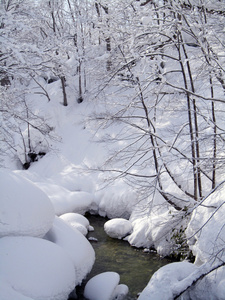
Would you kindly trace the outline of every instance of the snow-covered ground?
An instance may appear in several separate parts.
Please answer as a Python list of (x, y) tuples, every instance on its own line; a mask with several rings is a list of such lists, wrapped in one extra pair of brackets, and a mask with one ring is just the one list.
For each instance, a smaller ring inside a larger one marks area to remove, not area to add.
[[(96, 103), (86, 102), (80, 104), (70, 101), (68, 107), (63, 107), (60, 103), (60, 90), (57, 81), (48, 89), (52, 100), (49, 102), (42, 96), (36, 104), (36, 110), (42, 113), (54, 129), (53, 134), (56, 139), (49, 139), (40, 150), (47, 151), (46, 155), (38, 161), (31, 164), (28, 170), (19, 170), (16, 161), (7, 157), (5, 164), (0, 173), (0, 188), (1, 192), (0, 205), (0, 300), (16, 299), (23, 300), (66, 299), (75, 286), (81, 283), (93, 266), (95, 257), (93, 248), (85, 237), (88, 230), (93, 230), (83, 216), (86, 211), (115, 219), (106, 224), (105, 230), (111, 236), (117, 238), (125, 237), (131, 245), (138, 247), (153, 247), (162, 255), (168, 255), (173, 247), (171, 228), (187, 228), (186, 234), (191, 248), (196, 258), (195, 264), (184, 262), (175, 263), (162, 268), (153, 276), (145, 290), (140, 294), (140, 299), (172, 299), (201, 275), (220, 265), (225, 259), (224, 249), (225, 231), (223, 223), (225, 196), (225, 183), (221, 185), (185, 218), (182, 217), (187, 213), (177, 215), (173, 208), (163, 205), (159, 195), (158, 202), (153, 205), (150, 197), (148, 203), (141, 201), (134, 190), (121, 179), (107, 186), (107, 174), (103, 174), (98, 170), (104, 163), (111, 149), (107, 144), (96, 143), (102, 132), (94, 128), (86, 127), (86, 117), (96, 110)], [(183, 299), (207, 299), (210, 292), (210, 299), (224, 299), (225, 268), (222, 266), (187, 291)], [(93, 295), (96, 281), (104, 291), (104, 300), (109, 300), (126, 294), (126, 287), (120, 287), (118, 275), (109, 273), (88, 283), (85, 292), (88, 299), (97, 299), (99, 290)], [(32, 140), (34, 148), (41, 144), (40, 137), (33, 132)]]

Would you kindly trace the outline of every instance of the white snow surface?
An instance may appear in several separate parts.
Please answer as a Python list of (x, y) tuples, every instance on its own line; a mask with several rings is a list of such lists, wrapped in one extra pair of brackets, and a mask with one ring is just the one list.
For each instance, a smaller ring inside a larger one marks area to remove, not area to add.
[(104, 229), (107, 234), (108, 235), (113, 238), (116, 238), (121, 239), (125, 237), (132, 232), (132, 223), (128, 220), (121, 218), (115, 218), (108, 221), (104, 224)]
[(91, 270), (95, 260), (95, 254), (93, 248), (87, 239), (83, 235), (81, 232), (67, 224), (64, 220), (56, 216), (52, 227), (49, 231), (45, 236), (45, 240), (46, 239), (54, 243), (63, 248), (68, 255), (71, 259), (73, 263), (74, 268), (76, 277), (75, 285), (81, 284), (82, 281)]
[(146, 287), (139, 296), (138, 300), (163, 300), (161, 299), (169, 300), (173, 300), (174, 296), (175, 290), (173, 290), (177, 283), (181, 283), (186, 277), (196, 270), (196, 266), (190, 263), (183, 261), (185, 262), (172, 263), (165, 266), (161, 268), (156, 272), (154, 274)]
[(99, 274), (90, 279), (87, 283), (84, 290), (84, 297), (90, 300), (108, 300), (123, 299), (124, 297), (128, 292), (128, 287), (125, 285), (119, 285), (120, 277), (118, 273), (114, 272), (106, 272)]
[(38, 237), (43, 237), (47, 231), (51, 228), (55, 215), (53, 206), (45, 193), (44, 193), (30, 181), (8, 170), (2, 169), (0, 171), (0, 188), (1, 192), (0, 203), (0, 237), (11, 235), (11, 236), (22, 235)]
[(84, 235), (86, 236), (88, 232), (89, 227), (90, 229), (90, 224), (87, 218), (80, 214), (76, 213), (67, 213), (62, 215), (59, 217), (63, 220), (73, 228), (77, 229), (79, 231)]
[(71, 259), (68, 256), (62, 248), (52, 243), (40, 238), (28, 237), (17, 237), (4, 237), (0, 239), (0, 282), (4, 282), (0, 290), (0, 299), (6, 299), (6, 294), (8, 295), (8, 299), (19, 299), (24, 300), (28, 298), (39, 300), (66, 300), (71, 291), (74, 289), (75, 283), (75, 274)]
[(131, 216), (132, 210), (137, 202), (137, 197), (136, 193), (126, 186), (123, 181), (118, 181), (116, 185), (113, 185), (109, 187), (107, 187), (103, 190), (97, 192), (96, 195), (96, 201), (98, 205), (98, 209), (97, 210), (98, 214), (105, 217), (106, 216), (111, 219), (114, 218), (118, 218), (118, 217), (127, 219)]

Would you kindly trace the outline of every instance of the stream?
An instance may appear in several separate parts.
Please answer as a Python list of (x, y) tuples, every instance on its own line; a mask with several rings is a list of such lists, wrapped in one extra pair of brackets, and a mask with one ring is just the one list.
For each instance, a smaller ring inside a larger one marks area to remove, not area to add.
[(83, 291), (85, 285), (88, 280), (94, 276), (103, 272), (110, 271), (117, 272), (120, 276), (120, 284), (126, 284), (129, 289), (129, 293), (124, 300), (133, 300), (137, 299), (137, 295), (144, 289), (154, 272), (158, 270), (161, 267), (169, 263), (170, 261), (166, 259), (162, 259), (155, 253), (150, 252), (148, 253), (143, 252), (143, 249), (138, 249), (130, 246), (128, 242), (121, 240), (109, 238), (104, 230), (104, 224), (108, 219), (94, 215), (88, 215), (87, 217), (90, 223), (90, 225), (94, 227), (94, 231), (88, 233), (87, 238), (93, 237), (99, 241), (90, 241), (95, 251), (96, 260), (92, 270), (85, 281), (83, 283), (81, 287), (77, 287), (77, 295), (79, 300), (84, 300)]

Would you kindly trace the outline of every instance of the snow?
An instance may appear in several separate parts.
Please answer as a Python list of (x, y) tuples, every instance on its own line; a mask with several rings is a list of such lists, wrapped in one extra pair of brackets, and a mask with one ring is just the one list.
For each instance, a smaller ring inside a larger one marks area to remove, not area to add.
[(16, 291), (6, 282), (1, 279), (0, 280), (0, 299), (3, 300), (13, 299), (22, 300), (34, 300), (34, 299), (23, 295)]
[(141, 201), (135, 206), (129, 220), (132, 223), (133, 229), (132, 233), (127, 237), (128, 242), (133, 246), (138, 247), (150, 248), (152, 247), (157, 250), (157, 253), (162, 256), (166, 256), (170, 254), (174, 246), (171, 240), (171, 229), (177, 230), (182, 229), (182, 225), (185, 228), (186, 223), (188, 219), (182, 218), (182, 213), (177, 214), (174, 208), (168, 205), (164, 205), (161, 201), (161, 198), (158, 194), (157, 203), (156, 200), (153, 207), (153, 200), (151, 196), (149, 197), (148, 201), (143, 202)]
[[(68, 296), (75, 286), (75, 273), (70, 259), (66, 253), (61, 247), (40, 238), (28, 237), (22, 237), (5, 237), (0, 239), (0, 281), (3, 281), (3, 289), (0, 289), (0, 298), (4, 299), (4, 294), (9, 292), (8, 299), (25, 299), (27, 298), (17, 295), (17, 293), (36, 300), (66, 300)], [(13, 296), (12, 288), (15, 291)], [(8, 283), (4, 285), (4, 281)]]
[(113, 293), (112, 298), (113, 299), (117, 300), (121, 300), (125, 298), (129, 291), (129, 289), (127, 285), (123, 284), (118, 284)]
[(84, 290), (84, 297), (90, 300), (106, 300), (123, 299), (123, 298), (128, 292), (128, 287), (125, 285), (119, 284), (120, 278), (119, 274), (115, 272), (106, 272), (99, 274), (90, 279), (87, 283)]
[(77, 285), (81, 284), (82, 281), (91, 270), (95, 260), (95, 254), (93, 249), (91, 245), (81, 232), (67, 224), (64, 220), (56, 216), (52, 227), (49, 231), (44, 238), (54, 243), (63, 248), (68, 255), (72, 260), (75, 271), (76, 276), (76, 280), (75, 284)]
[(55, 214), (54, 209), (47, 195), (44, 193), (30, 181), (8, 170), (2, 169), (0, 171), (0, 188), (1, 192), (0, 205), (1, 208), (0, 213), (0, 237), (9, 235), (13, 236), (18, 235), (27, 235), (37, 237), (43, 237), (52, 226)]
[(223, 182), (218, 188), (203, 201), (202, 205), (197, 206), (194, 210), (186, 231), (186, 234), (189, 239), (189, 244), (196, 258), (194, 262), (198, 265), (205, 263), (213, 258), (217, 261), (218, 260), (225, 260), (224, 246), (225, 234), (225, 229), (223, 219), (224, 214), (225, 216), (225, 183)]
[(161, 268), (153, 275), (145, 289), (143, 290), (138, 299), (141, 300), (150, 300), (148, 299), (160, 300), (164, 299), (169, 300), (174, 300), (174, 292), (173, 287), (176, 283), (181, 282), (189, 275), (196, 270), (196, 266), (188, 262), (184, 261), (185, 262), (172, 263), (165, 266)]
[(104, 224), (104, 229), (107, 234), (108, 235), (113, 238), (116, 238), (121, 239), (125, 237), (132, 232), (132, 223), (128, 220), (121, 218), (115, 218), (108, 221)]
[(83, 216), (83, 215), (76, 213), (67, 213), (62, 215), (59, 217), (63, 220), (73, 228), (77, 229), (79, 231), (84, 235), (86, 236), (88, 232), (89, 228), (91, 228), (89, 223), (88, 219)]
[(97, 191), (95, 197), (96, 195), (96, 202), (98, 205), (98, 214), (105, 217), (106, 216), (111, 219), (111, 218), (115, 218), (119, 217), (127, 219), (129, 218), (132, 212), (132, 210), (137, 202), (137, 195), (132, 189), (128, 188), (126, 184), (121, 180), (119, 181), (118, 181), (116, 185), (113, 185), (113, 184), (109, 187), (107, 187), (103, 190)]
[(83, 214), (87, 211), (94, 201), (94, 195), (87, 192), (81, 191), (74, 191), (72, 192), (65, 188), (59, 185), (43, 182), (39, 183), (37, 183), (38, 187), (44, 191), (48, 196), (52, 203), (55, 209), (55, 213), (58, 215), (64, 214), (73, 211), (78, 213)]
[[(91, 227), (83, 216), (87, 211), (111, 218), (105, 225), (105, 230), (110, 237), (121, 238), (129, 234), (126, 238), (131, 245), (137, 247), (155, 248), (160, 255), (164, 256), (170, 254), (174, 246), (170, 229), (180, 230), (188, 225), (185, 235), (190, 238), (189, 245), (196, 257), (195, 264), (186, 262), (174, 263), (160, 269), (152, 278), (139, 299), (173, 299), (173, 295), (184, 288), (203, 271), (209, 260), (212, 268), (219, 260), (225, 261), (224, 250), (225, 231), (223, 222), (225, 211), (224, 187), (219, 188), (211, 195), (205, 199), (203, 204), (195, 208), (188, 217), (183, 213), (178, 213), (170, 206), (165, 204), (157, 190), (147, 201), (141, 202), (132, 186), (132, 182), (126, 183), (122, 175), (114, 181), (110, 181), (107, 174), (99, 172), (112, 153), (111, 145), (95, 143), (106, 135), (117, 138), (117, 132), (130, 129), (112, 125), (108, 128), (87, 127), (85, 118), (100, 108), (97, 102), (88, 100), (79, 105), (73, 101), (77, 92), (73, 85), (77, 78), (71, 77), (67, 82), (68, 107), (62, 107), (60, 80), (50, 85), (44, 85), (51, 98), (49, 102), (43, 97), (32, 94), (26, 95), (26, 101), (34, 106), (35, 114), (40, 114), (51, 126), (53, 139), (43, 137), (38, 130), (31, 128), (29, 133), (26, 126), (22, 127), (20, 133), (16, 139), (16, 156), (24, 164), (24, 144), (28, 148), (29, 134), (32, 134), (31, 145), (36, 152), (43, 151), (48, 152), (42, 159), (32, 164), (29, 169), (12, 172), (4, 169), (0, 171), (0, 188), (1, 192), (0, 205), (0, 254), (0, 275), (0, 300), (16, 299), (20, 300), (37, 299), (64, 299), (75, 285), (80, 284), (90, 271), (94, 263), (94, 250), (84, 236)], [(127, 292), (127, 287), (119, 284), (118, 274), (109, 272), (89, 281), (84, 291), (94, 300), (121, 299)], [(209, 287), (209, 292), (213, 299), (224, 299), (225, 269), (221, 268), (206, 277), (195, 288), (190, 290), (191, 299), (204, 299), (208, 296), (205, 287)], [(168, 110), (163, 110), (163, 106), (157, 106), (158, 113), (157, 136), (161, 137), (159, 130), (165, 127), (165, 141), (171, 146), (165, 150), (160, 146), (161, 153), (174, 151), (172, 145), (179, 143), (178, 135), (171, 135), (175, 127), (186, 129), (178, 123), (178, 118), (183, 118), (182, 103), (180, 103), (180, 115), (173, 120), (173, 115), (168, 116)], [(131, 105), (133, 116), (141, 112), (125, 99), (134, 97), (128, 93), (121, 96), (123, 92), (120, 88), (118, 95), (113, 87), (107, 86), (104, 97), (113, 92), (112, 106), (106, 109), (110, 110), (119, 103), (121, 111)], [(136, 65), (135, 72), (145, 79), (150, 73), (146, 66), (153, 63), (146, 58)], [(33, 275), (28, 278), (25, 266), (17, 265), (17, 260), (27, 258), (33, 258), (27, 269)], [(98, 44), (95, 58), (103, 62), (108, 56)], [(167, 181), (162, 173), (164, 189), (173, 193), (174, 185)], [(143, 24), (142, 28), (150, 26), (151, 18), (144, 15), (138, 22)], [(184, 42), (192, 46), (196, 39), (183, 32)], [(175, 173), (178, 179), (180, 173), (190, 171), (180, 162)], [(169, 153), (162, 157), (172, 170), (175, 166), (170, 161)], [(72, 65), (76, 58), (72, 56), (67, 65), (68, 70), (76, 69)], [(12, 169), (17, 169), (18, 165), (7, 158), (7, 165)], [(137, 153), (139, 144), (124, 155), (129, 157), (130, 152)], [(129, 169), (123, 165), (121, 169), (142, 173), (141, 170)], [(127, 143), (126, 138), (119, 142), (126, 150)], [(188, 147), (188, 142), (183, 139), (181, 149)], [(169, 62), (163, 72), (170, 74)], [(140, 58), (133, 47), (133, 57)], [(145, 163), (142, 167), (140, 161), (140, 167), (145, 175)], [(176, 107), (170, 106), (171, 111), (179, 106), (176, 100)], [(131, 154), (129, 167), (134, 162)], [(47, 286), (40, 286), (44, 279)], [(146, 89), (146, 101), (150, 90)], [(91, 98), (88, 91), (85, 97)], [(25, 287), (28, 294), (23, 295)], [(6, 248), (10, 257), (6, 257)], [(181, 82), (174, 80), (178, 86)], [(113, 148), (118, 147), (115, 141)], [(35, 91), (40, 91), (35, 85)], [(171, 121), (171, 127), (166, 127)], [(13, 270), (16, 265), (15, 275)], [(198, 87), (196, 80), (196, 92)], [(209, 135), (213, 133), (209, 129)], [(217, 112), (219, 118), (219, 108)], [(132, 138), (133, 130), (130, 134)]]

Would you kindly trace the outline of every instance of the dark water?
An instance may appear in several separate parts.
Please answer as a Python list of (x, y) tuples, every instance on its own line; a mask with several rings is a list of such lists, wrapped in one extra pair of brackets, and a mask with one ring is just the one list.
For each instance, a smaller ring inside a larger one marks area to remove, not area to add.
[(94, 276), (103, 272), (110, 271), (117, 272), (120, 276), (120, 283), (128, 285), (129, 293), (126, 298), (126, 300), (132, 300), (137, 299), (137, 294), (142, 291), (149, 281), (154, 272), (158, 270), (161, 267), (171, 262), (165, 259), (160, 259), (158, 255), (154, 253), (144, 253), (142, 249), (137, 249), (130, 246), (128, 242), (108, 237), (104, 231), (104, 223), (108, 220), (98, 216), (89, 215), (91, 216), (87, 216), (91, 225), (93, 226), (95, 230), (89, 233), (87, 237), (95, 237), (99, 242), (90, 241), (95, 251), (96, 256), (96, 260), (92, 270), (88, 277), (82, 286), (77, 289), (78, 299), (85, 299), (82, 294), (85, 283)]

